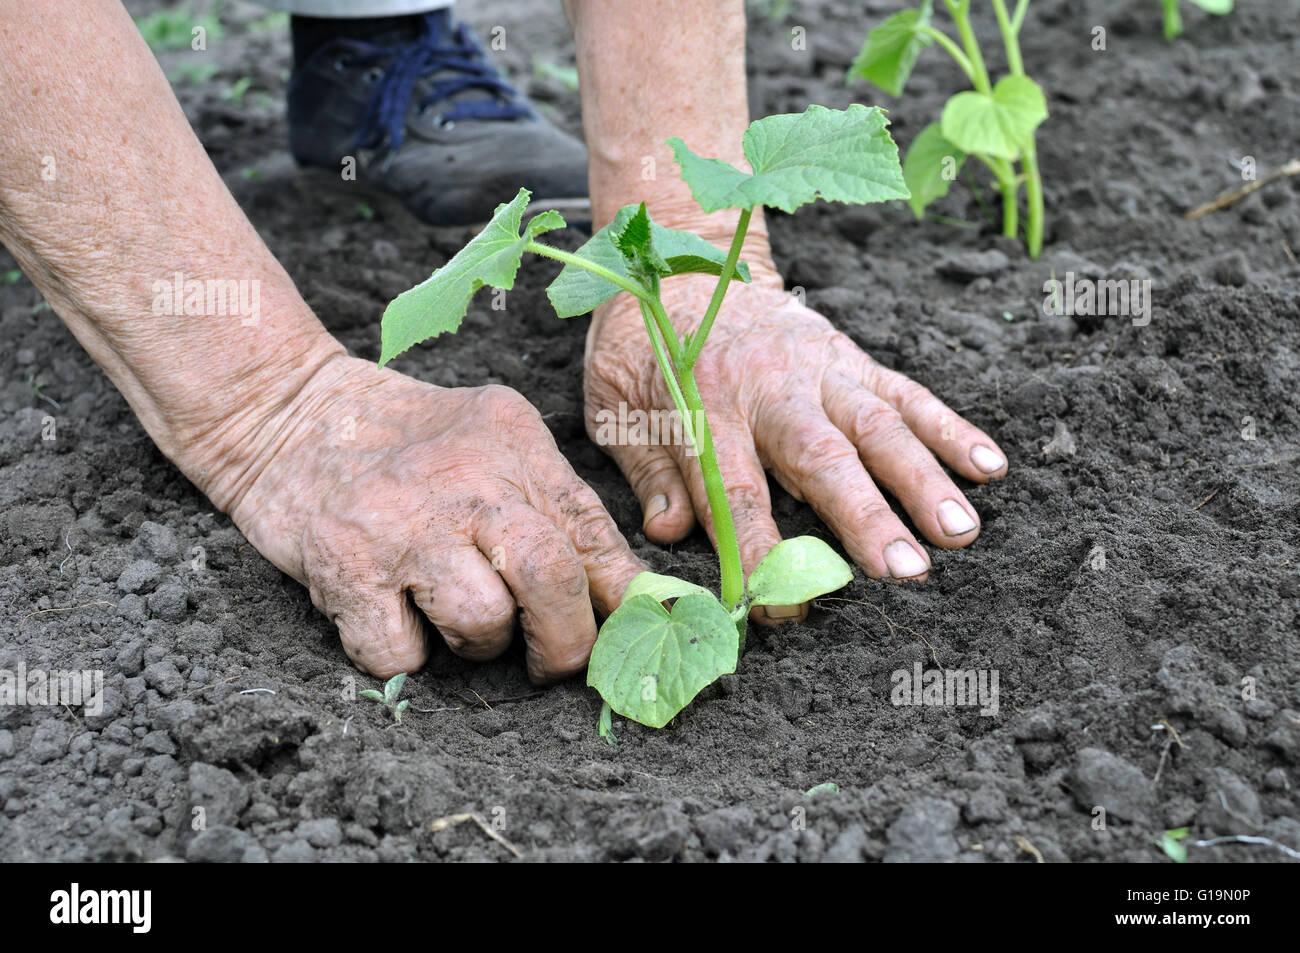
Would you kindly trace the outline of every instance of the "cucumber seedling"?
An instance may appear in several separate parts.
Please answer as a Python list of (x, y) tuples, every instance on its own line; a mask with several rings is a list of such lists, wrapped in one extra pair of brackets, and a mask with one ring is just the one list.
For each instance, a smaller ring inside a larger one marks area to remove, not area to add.
[[(745, 580), (733, 518), (694, 371), (732, 279), (751, 280), (740, 254), (754, 208), (766, 206), (789, 212), (816, 199), (864, 204), (909, 197), (895, 147), (881, 109), (855, 105), (843, 111), (813, 105), (801, 114), (774, 115), (753, 122), (743, 136), (743, 151), (752, 172), (692, 152), (679, 138), (668, 139), (682, 176), (703, 212), (739, 209), (735, 233), (726, 253), (696, 234), (664, 228), (650, 219), (645, 204), (624, 206), (609, 223), (573, 253), (537, 241), (538, 235), (566, 224), (554, 209), (521, 223), (529, 191), (498, 207), (488, 226), (427, 280), (393, 299), (383, 315), (381, 366), (416, 343), (459, 328), (473, 293), (484, 285), (512, 289), (524, 251), (558, 260), (565, 265), (546, 294), (560, 318), (584, 315), (623, 290), (637, 299), (657, 364), (683, 425), (683, 437), (701, 469), (717, 543), (721, 581), (721, 596), (680, 578), (645, 571), (630, 582), (619, 606), (603, 623), (589, 661), (588, 682), (603, 697), (599, 733), (611, 736), (610, 710), (649, 726), (662, 727), (710, 683), (736, 669), (751, 607), (799, 605), (849, 583), (853, 571), (826, 543), (814, 537), (791, 538), (776, 545)], [(686, 272), (717, 276), (713, 293), (694, 333), (679, 335), (659, 297), (661, 282)]]
[(403, 714), (409, 705), (409, 700), (398, 701), (407, 676), (404, 672), (392, 677), (385, 683), (383, 693), (369, 688), (360, 692), (360, 696), (384, 705), (393, 717), (395, 723), (400, 723)]
[(974, 88), (952, 95), (943, 108), (939, 122), (925, 126), (910, 145), (902, 166), (913, 212), (920, 219), (928, 204), (946, 195), (967, 157), (974, 157), (988, 167), (1002, 196), (1003, 234), (1015, 238), (1019, 233), (1019, 195), (1021, 183), (1025, 185), (1026, 207), (1024, 238), (1030, 256), (1037, 258), (1043, 245), (1044, 201), (1036, 148), (1035, 130), (1049, 115), (1041, 87), (1025, 73), (1018, 40), (1029, 0), (1018, 0), (1013, 14), (1009, 14), (1004, 0), (990, 0), (1005, 47), (1009, 73), (992, 82), (969, 17), (971, 0), (944, 0), (958, 33), (960, 44), (931, 23), (933, 0), (926, 0), (918, 7), (901, 10), (870, 31), (847, 77), (863, 79), (896, 97), (901, 96), (921, 51), (937, 42), (961, 68)]
[[(1179, 7), (1181, 0), (1161, 0), (1163, 11), (1163, 30), (1165, 39), (1171, 41), (1181, 35), (1183, 31), (1183, 25)], [(1189, 0), (1196, 6), (1212, 14), (1219, 15), (1225, 15), (1233, 11), (1234, 0)]]

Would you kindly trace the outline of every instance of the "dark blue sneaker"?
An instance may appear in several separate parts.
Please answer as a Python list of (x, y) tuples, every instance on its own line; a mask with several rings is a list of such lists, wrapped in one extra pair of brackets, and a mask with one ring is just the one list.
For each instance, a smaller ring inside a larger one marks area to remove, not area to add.
[(289, 150), (301, 165), (324, 167), (342, 176), (344, 156), (356, 157), (356, 182), (396, 195), (416, 216), (434, 225), (469, 225), (487, 222), (498, 204), (510, 200), (521, 186), (533, 192), (533, 209), (557, 208), (578, 219), (589, 218), (586, 151), (582, 143), (550, 124), (493, 66), (468, 26), (453, 23), (448, 9), (402, 20), (407, 29), (368, 39), (342, 35), (320, 43), (295, 65), (288, 87)]

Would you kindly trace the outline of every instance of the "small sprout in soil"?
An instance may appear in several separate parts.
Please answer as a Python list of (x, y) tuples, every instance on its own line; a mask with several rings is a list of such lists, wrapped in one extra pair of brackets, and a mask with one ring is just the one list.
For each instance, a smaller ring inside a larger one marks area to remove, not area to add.
[(1029, 0), (1018, 0), (1014, 12), (1009, 15), (1005, 0), (990, 0), (1003, 41), (1009, 72), (993, 83), (969, 19), (970, 0), (943, 0), (959, 33), (960, 44), (931, 24), (933, 0), (925, 0), (918, 6), (895, 13), (870, 32), (846, 78), (861, 78), (894, 96), (900, 97), (922, 49), (937, 42), (965, 73), (973, 88), (953, 95), (944, 106), (939, 122), (925, 126), (915, 137), (903, 161), (903, 172), (910, 195), (908, 202), (917, 218), (921, 218), (927, 205), (945, 195), (969, 156), (979, 160), (991, 171), (1003, 201), (1002, 234), (1013, 238), (1019, 235), (1019, 194), (1022, 181), (1027, 195), (1024, 239), (1031, 258), (1042, 252), (1044, 203), (1036, 149), (1035, 130), (1049, 115), (1041, 86), (1026, 75), (1018, 42)]
[(0, 277), (0, 283), (7, 285), (11, 285), (16, 283), (22, 279), (22, 272), (16, 268), (5, 272)]
[(569, 92), (577, 92), (579, 88), (579, 75), (575, 66), (558, 63), (538, 56), (534, 61), (534, 74), (538, 79), (549, 80)]
[(245, 76), (234, 81), (221, 95), (222, 99), (236, 106), (242, 105), (246, 94), (251, 86), (253, 81), (251, 77)]
[(383, 693), (370, 689), (359, 692), (360, 696), (374, 701), (384, 705), (392, 715), (395, 723), (400, 723), (403, 714), (409, 705), (409, 700), (397, 701), (407, 677), (406, 673), (401, 673), (388, 680), (385, 684)]
[(840, 792), (839, 786), (833, 782), (824, 782), (813, 787), (804, 793), (809, 798), (824, 794), (832, 794)]
[[(732, 515), (694, 371), (732, 279), (749, 282), (749, 269), (739, 258), (754, 208), (766, 206), (789, 212), (818, 199), (860, 204), (910, 197), (883, 111), (856, 104), (843, 111), (812, 105), (804, 113), (769, 116), (751, 123), (741, 142), (751, 172), (695, 153), (677, 137), (668, 140), (685, 181), (703, 212), (739, 209), (737, 227), (726, 253), (697, 235), (664, 227), (650, 220), (645, 204), (626, 206), (574, 254), (538, 241), (540, 234), (566, 226), (554, 209), (522, 222), (530, 193), (524, 189), (498, 208), (487, 226), (429, 279), (392, 300), (383, 316), (381, 366), (417, 343), (459, 329), (473, 294), (484, 285), (512, 289), (524, 251), (554, 259), (566, 265), (546, 292), (561, 319), (587, 313), (623, 290), (637, 299), (656, 360), (702, 474), (717, 542), (721, 581), (721, 596), (683, 579), (646, 571), (631, 581), (619, 606), (603, 623), (589, 661), (588, 684), (598, 690), (608, 709), (651, 727), (663, 727), (705, 687), (736, 668), (744, 642), (748, 613), (753, 607), (799, 605), (847, 585), (853, 570), (828, 544), (813, 536), (779, 542), (745, 579)], [(660, 283), (687, 272), (716, 276), (714, 293), (694, 332), (683, 337), (672, 324), (660, 298)], [(602, 708), (601, 735), (611, 737), (608, 711)]]
[(608, 744), (613, 747), (618, 747), (618, 741), (612, 727), (612, 709), (607, 701), (602, 700), (602, 704), (598, 721), (597, 731), (599, 736), (605, 739)]
[(357, 214), (365, 221), (369, 221), (373, 220), (375, 216), (375, 212), (372, 206), (368, 203), (364, 201), (358, 201), (355, 206)]
[[(1183, 31), (1183, 25), (1179, 8), (1180, 0), (1161, 0), (1163, 8), (1163, 30), (1165, 39), (1171, 41), (1181, 35)], [(1225, 15), (1233, 11), (1234, 0), (1189, 0), (1195, 5), (1212, 14), (1219, 15)]]
[(1177, 863), (1184, 863), (1187, 858), (1187, 846), (1181, 842), (1189, 835), (1189, 827), (1183, 827), (1178, 829), (1166, 830), (1155, 842), (1171, 860)]

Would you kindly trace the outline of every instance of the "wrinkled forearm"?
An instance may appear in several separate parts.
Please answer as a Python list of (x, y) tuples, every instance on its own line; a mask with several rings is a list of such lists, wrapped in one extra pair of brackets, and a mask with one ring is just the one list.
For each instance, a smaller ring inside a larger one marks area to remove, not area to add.
[[(693, 230), (725, 248), (730, 243), (738, 213), (731, 209), (704, 216), (683, 181), (666, 138), (678, 136), (700, 155), (719, 158), (746, 169), (741, 139), (749, 123), (745, 68), (745, 14), (743, 0), (666, 0), (654, 3), (630, 3), (617, 0), (566, 0), (565, 8), (574, 32), (581, 83), (584, 129), (590, 156), (589, 177), (595, 227), (603, 226), (622, 205), (645, 200), (652, 217), (665, 226)], [(769, 267), (769, 254), (761, 209), (756, 211), (750, 224), (744, 256), (752, 267)]]
[(74, 4), (37, 0), (0, 9), (0, 238), (78, 340), (113, 380), (158, 446), (219, 506), (227, 506), (274, 437), (273, 417), (321, 364), (343, 350), (321, 326), (233, 200), (190, 129), (161, 71), (120, 3), (103, 0)]

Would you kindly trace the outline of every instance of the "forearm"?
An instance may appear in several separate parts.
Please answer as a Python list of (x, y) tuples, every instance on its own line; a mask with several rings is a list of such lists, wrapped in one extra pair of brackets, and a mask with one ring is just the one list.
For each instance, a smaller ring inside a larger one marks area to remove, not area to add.
[[(691, 229), (726, 248), (733, 233), (738, 213), (728, 209), (705, 217), (678, 172), (667, 138), (679, 135), (695, 152), (746, 168), (741, 139), (749, 123), (745, 68), (745, 14), (743, 0), (666, 0), (654, 3), (629, 3), (618, 0), (566, 0), (565, 8), (573, 29), (581, 79), (584, 129), (590, 156), (589, 176), (595, 226), (605, 225), (622, 205), (645, 200), (653, 218), (666, 226)], [(765, 225), (760, 211), (751, 220), (745, 252), (747, 262), (766, 265), (768, 254)]]
[[(320, 325), (233, 200), (190, 129), (161, 71), (120, 3), (104, 0), (75, 4), (40, 0), (3, 6), (0, 19), (0, 238), (67, 326), (117, 386), (154, 440), (218, 506), (228, 506), (242, 490), (251, 468), (277, 437), (266, 423), (320, 365), (343, 350)], [(236, 290), (237, 305), (205, 290)]]

